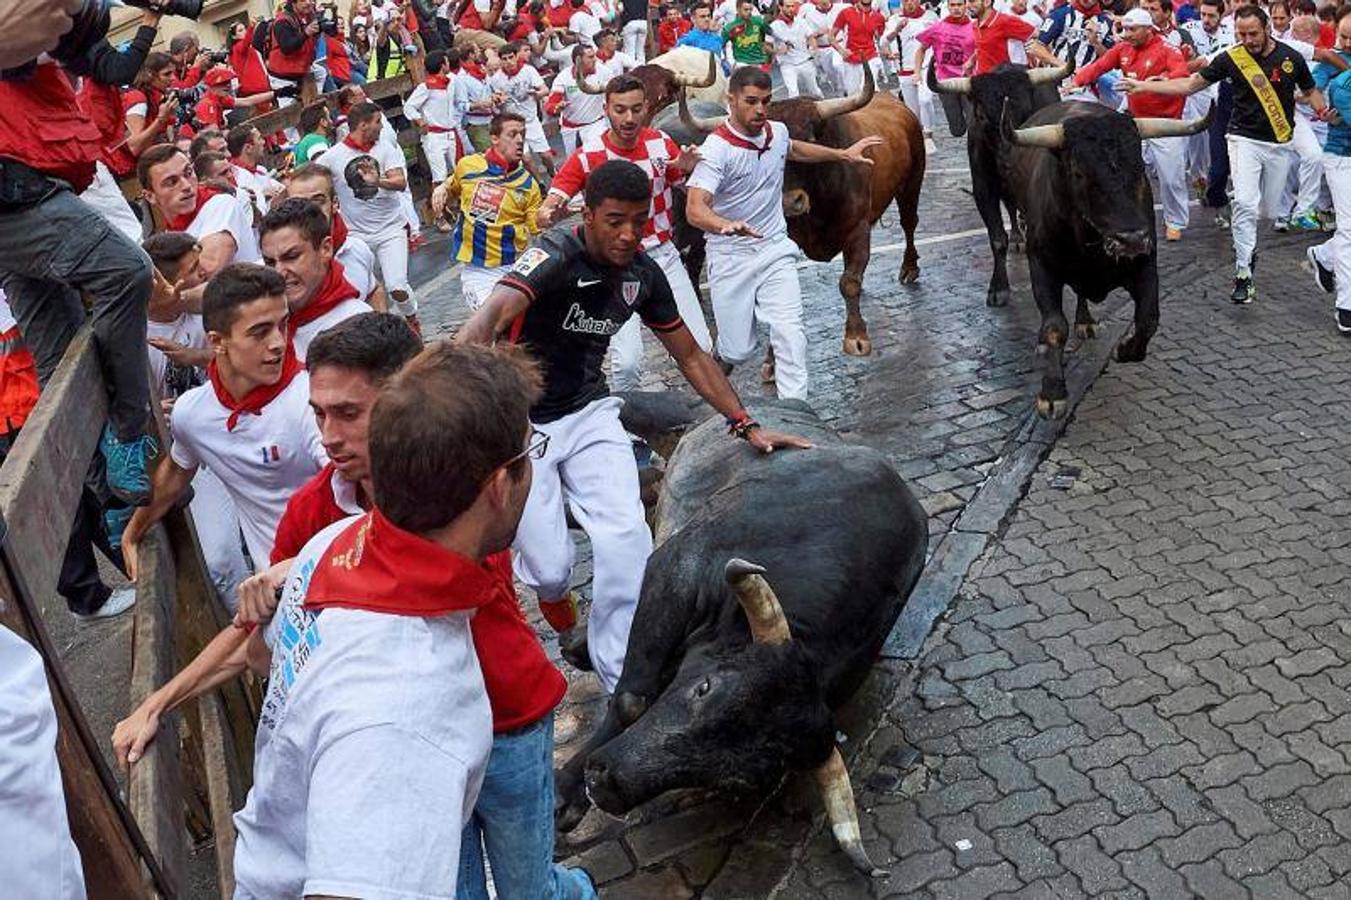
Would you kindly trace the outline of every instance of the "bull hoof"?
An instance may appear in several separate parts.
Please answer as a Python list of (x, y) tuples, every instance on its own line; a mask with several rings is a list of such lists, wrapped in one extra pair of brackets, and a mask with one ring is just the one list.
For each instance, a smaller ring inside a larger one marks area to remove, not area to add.
[(1086, 323), (1076, 323), (1074, 327), (1076, 337), (1086, 340), (1095, 339), (1098, 333), (1098, 328), (1096, 323), (1092, 322)]
[(1049, 399), (1039, 394), (1035, 401), (1035, 407), (1038, 416), (1044, 419), (1057, 420), (1063, 418), (1068, 409), (1068, 398)]
[(559, 634), (559, 647), (562, 658), (579, 671), (593, 671), (593, 665), (589, 655), (589, 649), (586, 628), (582, 626), (575, 626)]
[(859, 337), (847, 337), (843, 341), (843, 352), (847, 355), (856, 356), (860, 357), (870, 355), (872, 348), (871, 341), (867, 336)]
[(1144, 342), (1138, 341), (1135, 336), (1131, 335), (1121, 341), (1116, 347), (1113, 354), (1116, 361), (1126, 363), (1143, 361), (1146, 357), (1146, 347)]
[(1006, 287), (1001, 289), (992, 289), (987, 292), (987, 306), (992, 307), (1003, 307), (1007, 305), (1011, 298), (1011, 290)]
[(900, 283), (904, 284), (908, 284), (917, 282), (919, 278), (919, 268), (916, 266), (912, 267), (903, 267), (900, 272), (899, 279)]

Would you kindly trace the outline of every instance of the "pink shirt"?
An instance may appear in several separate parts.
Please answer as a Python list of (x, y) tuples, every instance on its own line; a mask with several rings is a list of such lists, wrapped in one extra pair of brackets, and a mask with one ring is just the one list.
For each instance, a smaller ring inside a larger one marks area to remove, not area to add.
[[(963, 66), (975, 50), (975, 25), (969, 20), (956, 21), (944, 18), (917, 35), (917, 42), (933, 50), (935, 77), (942, 79), (963, 76)], [(906, 61), (907, 66), (914, 61)]]

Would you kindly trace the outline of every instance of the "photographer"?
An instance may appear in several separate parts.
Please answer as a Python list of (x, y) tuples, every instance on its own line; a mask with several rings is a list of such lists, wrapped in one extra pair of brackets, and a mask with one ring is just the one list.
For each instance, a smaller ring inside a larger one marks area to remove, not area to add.
[[(289, 86), (299, 89), (310, 74), (316, 56), (320, 33), (336, 35), (336, 22), (324, 22), (316, 14), (315, 0), (289, 0), (273, 22), (271, 28), (272, 48), (266, 60), (267, 68), (274, 90), (280, 88), (282, 94)], [(295, 100), (289, 98), (279, 103), (284, 107)]]
[(126, 146), (134, 161), (150, 146), (173, 138), (174, 128), (179, 120), (179, 95), (170, 89), (175, 76), (175, 63), (170, 54), (156, 51), (148, 54), (140, 71), (136, 74), (131, 87), (123, 96), (127, 137)]
[(54, 49), (62, 36), (71, 30), (74, 16), (83, 6), (82, 0), (10, 0), (0, 8), (0, 70), (19, 66), (43, 53)]

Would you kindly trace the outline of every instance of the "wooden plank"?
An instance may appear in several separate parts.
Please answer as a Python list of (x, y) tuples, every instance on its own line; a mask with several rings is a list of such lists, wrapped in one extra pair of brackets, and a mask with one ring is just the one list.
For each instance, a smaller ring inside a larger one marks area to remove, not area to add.
[(218, 693), (212, 692), (200, 698), (197, 705), (200, 719), (199, 731), (204, 744), (217, 867), (217, 878), (221, 900), (230, 900), (234, 893), (233, 859), (235, 850), (236, 834), (233, 824), (233, 811), (243, 803), (241, 786), (237, 773), (230, 764), (231, 757), (223, 710)]
[[(144, 756), (130, 771), (128, 779), (128, 805), (175, 893), (181, 893), (187, 858), (177, 735), (177, 714), (162, 721), (160, 736), (149, 745)], [(163, 528), (157, 525), (148, 532), (140, 549), (135, 613), (130, 693), (133, 710), (177, 671), (173, 643), (175, 566)]]
[(86, 326), (75, 336), (0, 470), (0, 515), (9, 526), (8, 544), (25, 586), (42, 596), (54, 591), (83, 485), (84, 474), (95, 449), (106, 416), (107, 402), (91, 330)]
[[(247, 120), (249, 124), (253, 124), (265, 135), (281, 130), (298, 126), (300, 114), (306, 104), (297, 102), (287, 107), (257, 116)], [(369, 100), (376, 101), (397, 95), (402, 97), (412, 90), (413, 82), (409, 75), (405, 74), (399, 76), (368, 83), (362, 86)], [(321, 96), (334, 111), (337, 107), (336, 91)]]

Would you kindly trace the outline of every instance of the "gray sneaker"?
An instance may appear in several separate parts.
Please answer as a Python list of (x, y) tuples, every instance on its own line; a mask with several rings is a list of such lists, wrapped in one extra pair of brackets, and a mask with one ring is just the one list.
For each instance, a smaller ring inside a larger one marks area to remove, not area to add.
[(73, 614), (76, 621), (88, 623), (110, 618), (120, 615), (131, 609), (136, 601), (136, 591), (134, 585), (114, 590), (104, 604), (90, 614)]

